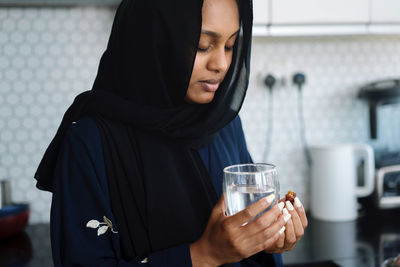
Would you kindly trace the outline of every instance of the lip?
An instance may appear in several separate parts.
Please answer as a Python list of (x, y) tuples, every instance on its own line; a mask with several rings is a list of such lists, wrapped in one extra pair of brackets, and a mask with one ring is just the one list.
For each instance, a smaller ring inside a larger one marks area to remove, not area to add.
[(220, 84), (220, 80), (214, 79), (209, 79), (211, 80), (206, 80), (200, 81), (201, 86), (202, 84), (203, 89), (209, 92), (213, 92), (217, 91), (218, 88)]

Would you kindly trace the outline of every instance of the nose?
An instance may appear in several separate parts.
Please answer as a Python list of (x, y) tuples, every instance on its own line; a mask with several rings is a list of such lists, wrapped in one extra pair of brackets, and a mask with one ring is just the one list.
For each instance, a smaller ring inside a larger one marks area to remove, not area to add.
[(221, 47), (223, 48), (215, 49), (213, 50), (210, 56), (208, 64), (208, 69), (215, 72), (220, 73), (224, 73), (229, 67), (229, 57), (230, 55), (225, 51), (225, 47)]

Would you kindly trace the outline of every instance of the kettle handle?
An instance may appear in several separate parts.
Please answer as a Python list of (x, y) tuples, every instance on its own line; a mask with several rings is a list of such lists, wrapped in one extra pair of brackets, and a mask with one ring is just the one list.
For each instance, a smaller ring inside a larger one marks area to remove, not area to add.
[(354, 148), (355, 150), (355, 154), (360, 156), (360, 158), (364, 159), (364, 173), (363, 177), (364, 181), (364, 186), (357, 186), (356, 189), (356, 193), (357, 197), (364, 197), (369, 195), (373, 192), (374, 188), (374, 172), (375, 168), (374, 155), (373, 149), (369, 145), (365, 144), (355, 144)]

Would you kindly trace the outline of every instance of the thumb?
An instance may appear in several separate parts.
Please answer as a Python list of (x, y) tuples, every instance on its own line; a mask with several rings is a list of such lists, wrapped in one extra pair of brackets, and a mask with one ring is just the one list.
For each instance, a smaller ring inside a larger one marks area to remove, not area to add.
[(226, 211), (225, 205), (224, 198), (223, 194), (222, 194), (219, 199), (217, 203), (215, 205), (213, 209), (211, 217), (213, 217), (215, 219), (220, 217), (224, 217), (225, 215), (225, 209)]

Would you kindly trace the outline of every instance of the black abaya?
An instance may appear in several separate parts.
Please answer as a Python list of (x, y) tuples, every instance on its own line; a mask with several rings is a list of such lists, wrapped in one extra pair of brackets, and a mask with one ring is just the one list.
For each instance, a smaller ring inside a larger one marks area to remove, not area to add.
[[(62, 142), (69, 125), (83, 116), (88, 116), (94, 119), (100, 131), (111, 199), (111, 205), (120, 231), (123, 256), (129, 260), (136, 256), (146, 256), (149, 252), (159, 250), (175, 244), (197, 240), (201, 235), (217, 197), (204, 166), (196, 150), (210, 143), (219, 131), (237, 115), (244, 99), (248, 83), (252, 20), (252, 4), (250, 0), (239, 1), (241, 32), (235, 43), (232, 63), (212, 102), (204, 105), (184, 103), (184, 100), (193, 66), (201, 29), (201, 11), (203, 2), (199, 0), (150, 0), (142, 1), (124, 0), (118, 8), (107, 49), (101, 60), (97, 77), (92, 90), (80, 94), (66, 112), (55, 137), (48, 147), (35, 175), (39, 189), (52, 191), (53, 175)], [(179, 214), (185, 214), (184, 220)]]

